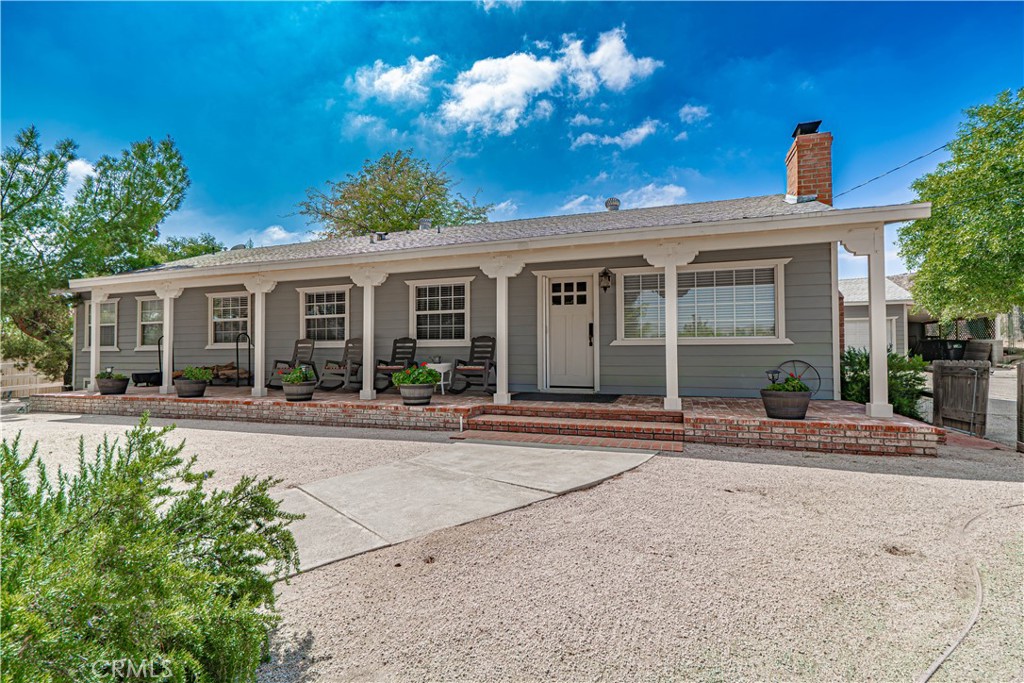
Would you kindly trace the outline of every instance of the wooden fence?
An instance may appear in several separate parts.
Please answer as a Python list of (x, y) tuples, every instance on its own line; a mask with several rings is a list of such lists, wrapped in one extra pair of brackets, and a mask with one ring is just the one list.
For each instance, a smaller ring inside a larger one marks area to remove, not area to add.
[(0, 361), (0, 391), (3, 398), (21, 398), (40, 393), (54, 393), (62, 391), (63, 385), (61, 380), (54, 381), (50, 380), (36, 371), (34, 367), (30, 365), (21, 370), (17, 369), (14, 361)]
[(970, 433), (983, 439), (986, 433), (991, 362), (986, 361), (934, 361), (933, 365), (933, 424), (938, 427), (950, 428)]

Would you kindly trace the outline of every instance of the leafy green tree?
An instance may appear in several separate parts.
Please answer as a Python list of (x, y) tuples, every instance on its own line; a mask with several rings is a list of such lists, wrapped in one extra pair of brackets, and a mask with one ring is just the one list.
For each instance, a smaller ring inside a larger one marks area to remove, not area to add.
[[(52, 378), (63, 376), (70, 358), (72, 321), (69, 309), (76, 299), (64, 291), (70, 279), (122, 272), (139, 266), (158, 239), (158, 225), (181, 204), (189, 183), (187, 169), (172, 139), (156, 142), (150, 139), (132, 144), (117, 156), (102, 156), (71, 201), (65, 201), (69, 164), (76, 159), (77, 146), (70, 140), (60, 140), (51, 150), (44, 150), (37, 128), (30, 127), (19, 132), (13, 144), (3, 150), (0, 172), (0, 218), (2, 222), (3, 277), (2, 282), (3, 324), (2, 356), (32, 364)], [(146, 265), (154, 263), (150, 255)]]
[(145, 267), (223, 251), (227, 247), (210, 233), (202, 233), (196, 236), (188, 236), (182, 237), (172, 236), (168, 237), (163, 241), (152, 246), (146, 253), (144, 259), (145, 263), (136, 267)]
[[(194, 471), (195, 458), (182, 458), (183, 445), (169, 446), (165, 437), (172, 428), (152, 429), (145, 416), (123, 443), (105, 441), (89, 459), (79, 443), (79, 473), (50, 476), (38, 460), (36, 447), (27, 456), (21, 453), (20, 437), (0, 443), (0, 474), (3, 490), (2, 543), (3, 563), (0, 569), (0, 655), (3, 661), (2, 681), (37, 682), (135, 680), (124, 673), (126, 664), (167, 675), (154, 680), (190, 681), (253, 681), (258, 664), (265, 653), (269, 630), (277, 623), (272, 582), (299, 569), (295, 542), (288, 525), (301, 516), (284, 513), (269, 492), (279, 481), (246, 477), (229, 490), (207, 490), (205, 483), (212, 473)], [(34, 464), (39, 476), (28, 476)]]
[(918, 270), (911, 287), (917, 304), (944, 320), (1003, 312), (1024, 304), (1024, 89), (1002, 92), (993, 103), (969, 108), (955, 140), (949, 144), (951, 159), (938, 165), (937, 169), (912, 183), (920, 201), (932, 202), (932, 217), (907, 224), (899, 230), (900, 252), (911, 268)]
[(412, 156), (412, 150), (384, 154), (378, 161), (366, 161), (358, 174), (349, 174), (342, 181), (328, 181), (327, 189), (309, 188), (305, 200), (298, 204), (299, 213), (307, 217), (310, 223), (322, 225), (320, 236), (325, 238), (370, 234), (376, 232), (395, 232), (417, 229), (420, 219), (430, 219), (435, 226), (463, 225), (485, 222), (492, 205), (478, 205), (475, 196), (467, 198), (456, 190), (457, 183), (445, 172), (447, 161), (434, 168), (428, 161)]

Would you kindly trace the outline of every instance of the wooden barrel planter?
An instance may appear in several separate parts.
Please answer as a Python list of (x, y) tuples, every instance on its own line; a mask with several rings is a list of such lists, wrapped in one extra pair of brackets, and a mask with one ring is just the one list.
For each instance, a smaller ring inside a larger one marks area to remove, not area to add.
[(805, 419), (812, 392), (773, 391), (761, 390), (761, 395), (767, 417), (775, 419), (781, 419), (800, 420)]

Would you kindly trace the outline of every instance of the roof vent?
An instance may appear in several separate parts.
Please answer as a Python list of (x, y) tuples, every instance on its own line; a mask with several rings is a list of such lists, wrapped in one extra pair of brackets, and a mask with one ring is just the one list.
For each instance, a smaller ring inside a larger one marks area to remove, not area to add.
[(793, 138), (804, 135), (808, 135), (817, 133), (822, 121), (820, 120), (810, 122), (798, 123), (792, 135)]
[(238, 250), (243, 250), (247, 248), (246, 244), (242, 243), (244, 244), (238, 244), (230, 248), (231, 251)]
[(430, 230), (432, 223), (431, 219), (427, 218), (423, 218), (419, 220), (418, 225), (419, 230)]
[(619, 210), (621, 203), (619, 199), (614, 197), (608, 198), (605, 203), (605, 206), (608, 211), (615, 211)]

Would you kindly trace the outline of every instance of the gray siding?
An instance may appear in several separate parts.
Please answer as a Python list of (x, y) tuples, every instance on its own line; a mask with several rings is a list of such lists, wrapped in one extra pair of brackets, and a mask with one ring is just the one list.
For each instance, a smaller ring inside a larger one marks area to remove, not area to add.
[[(905, 324), (907, 307), (903, 304), (886, 304), (886, 318), (895, 318), (894, 352), (906, 355), (908, 350)], [(864, 304), (845, 305), (844, 319), (868, 319), (868, 306)]]
[[(766, 381), (764, 371), (794, 357), (809, 362), (820, 371), (823, 381), (818, 398), (832, 397), (831, 262), (829, 244), (700, 253), (695, 263), (780, 258), (792, 258), (785, 268), (786, 332), (793, 345), (682, 345), (678, 348), (681, 395), (754, 397)], [(537, 271), (595, 267), (621, 268), (647, 266), (639, 256), (528, 265), (509, 284), (509, 331), (510, 386), (512, 390), (536, 390), (538, 368), (537, 311)], [(460, 276), (476, 276), (470, 285), (470, 333), (474, 335), (495, 335), (495, 282), (474, 267), (464, 269), (391, 275), (376, 291), (376, 357), (389, 357), (393, 338), (409, 335), (409, 287), (405, 281)], [(664, 384), (664, 352), (662, 346), (613, 345), (616, 334), (616, 292), (614, 286), (606, 293), (599, 292), (601, 391), (612, 393), (662, 394)], [(207, 350), (208, 322), (207, 291), (241, 291), (241, 286), (186, 289), (175, 305), (175, 365), (224, 363), (234, 359), (234, 350)], [(290, 357), (293, 343), (299, 335), (299, 301), (296, 288), (351, 283), (347, 277), (281, 282), (267, 297), (268, 312), (266, 362)], [(125, 372), (157, 368), (156, 352), (135, 352), (136, 310), (134, 295), (120, 295), (118, 340), (120, 352), (102, 352), (101, 363)], [(349, 337), (362, 336), (362, 289), (353, 286), (349, 293), (347, 329)], [(79, 311), (76, 387), (88, 374), (88, 352), (81, 352), (85, 333), (84, 306)], [(421, 347), (418, 359), (465, 357), (468, 346)], [(341, 357), (342, 349), (317, 349), (316, 361)]]

